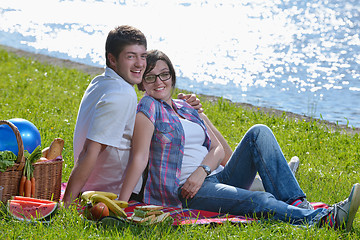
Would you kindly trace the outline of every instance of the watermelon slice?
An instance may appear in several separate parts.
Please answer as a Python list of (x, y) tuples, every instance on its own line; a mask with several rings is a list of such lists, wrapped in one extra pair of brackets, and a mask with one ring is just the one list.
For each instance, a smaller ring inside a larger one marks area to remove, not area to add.
[(13, 218), (24, 221), (38, 220), (42, 220), (45, 219), (50, 216), (54, 213), (58, 206), (58, 204), (59, 203), (46, 200), (44, 200), (49, 202), (44, 203), (40, 201), (35, 201), (29, 199), (27, 200), (18, 200), (10, 199), (12, 200), (8, 200), (7, 208), (8, 212)]
[(15, 203), (19, 204), (23, 207), (27, 208), (28, 207), (37, 207), (45, 203), (34, 202), (21, 200), (11, 200), (11, 203)]
[(34, 198), (21, 196), (13, 196), (12, 199), (15, 200), (31, 201), (32, 202), (47, 203), (53, 203), (54, 201), (43, 199)]

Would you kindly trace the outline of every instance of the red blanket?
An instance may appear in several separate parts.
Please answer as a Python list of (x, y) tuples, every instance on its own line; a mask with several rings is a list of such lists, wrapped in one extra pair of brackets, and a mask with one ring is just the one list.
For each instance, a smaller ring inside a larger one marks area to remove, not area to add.
[[(170, 212), (170, 216), (174, 219), (173, 225), (177, 225), (200, 224), (209, 224), (211, 223), (220, 224), (228, 221), (232, 223), (240, 223), (244, 224), (249, 223), (255, 221), (255, 219), (242, 216), (238, 216), (225, 214), (221, 214), (202, 210), (188, 209), (177, 208), (169, 207), (164, 207), (163, 212)], [(131, 216), (136, 206), (147, 205), (142, 203), (131, 201), (129, 203), (129, 207), (125, 208), (125, 211), (128, 216)], [(315, 209), (320, 208), (328, 208), (328, 205), (320, 202), (314, 202), (316, 203), (311, 203)], [(66, 187), (66, 183), (63, 183), (62, 185), (61, 200)]]
[[(169, 212), (174, 221), (173, 225), (199, 224), (222, 223), (226, 221), (229, 221), (233, 223), (248, 223), (254, 221), (254, 219), (241, 216), (228, 215), (212, 212), (201, 210), (176, 208), (172, 207), (164, 207), (163, 212)], [(125, 208), (125, 212), (126, 212), (128, 216), (131, 216), (136, 206), (147, 205), (142, 203), (131, 201), (129, 203), (129, 207)]]

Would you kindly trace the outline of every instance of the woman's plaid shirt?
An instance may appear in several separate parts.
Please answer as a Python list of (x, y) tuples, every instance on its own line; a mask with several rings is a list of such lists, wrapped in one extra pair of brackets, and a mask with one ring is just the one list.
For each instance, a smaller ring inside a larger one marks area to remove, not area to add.
[(144, 203), (167, 206), (181, 207), (181, 203), (178, 197), (179, 179), (181, 173), (181, 169), (184, 150), (185, 137), (183, 128), (179, 118), (176, 114), (173, 109), (182, 117), (198, 124), (205, 130), (205, 140), (203, 146), (210, 148), (210, 139), (204, 123), (199, 116), (198, 112), (183, 100), (173, 99), (173, 107), (169, 106), (165, 101), (155, 99), (149, 96), (145, 96), (140, 101), (137, 108), (137, 112), (141, 112), (145, 114), (155, 126), (154, 132), (151, 143), (149, 157), (149, 167), (148, 176), (144, 192)]

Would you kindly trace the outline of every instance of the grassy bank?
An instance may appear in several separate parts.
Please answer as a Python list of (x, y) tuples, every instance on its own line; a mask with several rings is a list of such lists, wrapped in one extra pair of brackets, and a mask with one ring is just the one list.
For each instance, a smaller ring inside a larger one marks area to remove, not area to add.
[[(359, 134), (343, 134), (339, 131), (330, 131), (329, 126), (315, 121), (296, 120), (288, 117), (284, 114), (279, 116), (267, 114), (261, 111), (251, 110), (237, 106), (221, 99), (215, 102), (207, 102), (204, 97), (203, 102), (206, 113), (228, 140), (232, 148), (234, 148), (248, 128), (259, 123), (269, 126), (273, 131), (287, 159), (295, 155), (299, 156), (301, 163), (297, 177), (299, 182), (310, 201), (320, 201), (331, 204), (345, 199), (348, 195), (352, 184), (359, 181), (360, 153), (360, 139)], [(5, 120), (17, 117), (26, 119), (34, 123), (39, 129), (42, 139), (42, 146), (48, 146), (54, 138), (59, 137), (65, 139), (63, 181), (67, 181), (73, 165), (72, 148), (72, 139), (78, 107), (84, 91), (93, 76), (71, 69), (58, 67), (37, 62), (29, 58), (21, 58), (0, 49), (0, 119)], [(142, 238), (147, 239), (152, 238), (215, 239), (296, 238), (317, 239), (360, 238), (360, 214), (357, 214), (354, 224), (354, 228), (351, 233), (317, 228), (309, 229), (294, 227), (285, 223), (267, 222), (243, 226), (227, 224), (213, 228), (205, 226), (184, 227), (176, 228), (163, 226), (151, 227), (128, 227), (124, 229), (106, 229), (85, 223), (74, 211), (66, 210), (60, 210), (53, 222), (49, 224), (30, 224), (10, 220), (1, 214), (0, 239), (50, 239), (57, 238), (61, 239), (102, 238), (111, 238), (120, 237), (125, 239)]]

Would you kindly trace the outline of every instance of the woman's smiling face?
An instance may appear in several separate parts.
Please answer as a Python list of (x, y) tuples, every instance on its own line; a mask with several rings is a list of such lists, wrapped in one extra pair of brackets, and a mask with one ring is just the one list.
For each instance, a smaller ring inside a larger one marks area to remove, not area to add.
[(143, 82), (143, 86), (147, 94), (152, 97), (156, 99), (162, 100), (166, 102), (171, 106), (172, 84), (172, 80), (171, 75), (169, 79), (165, 80), (161, 80), (159, 76), (160, 74), (166, 75), (166, 73), (169, 73), (169, 68), (166, 62), (162, 60), (158, 60), (156, 63), (155, 67), (148, 73), (147, 73), (145, 77), (150, 76), (156, 77), (155, 78), (155, 82), (151, 83), (147, 83), (144, 79)]

